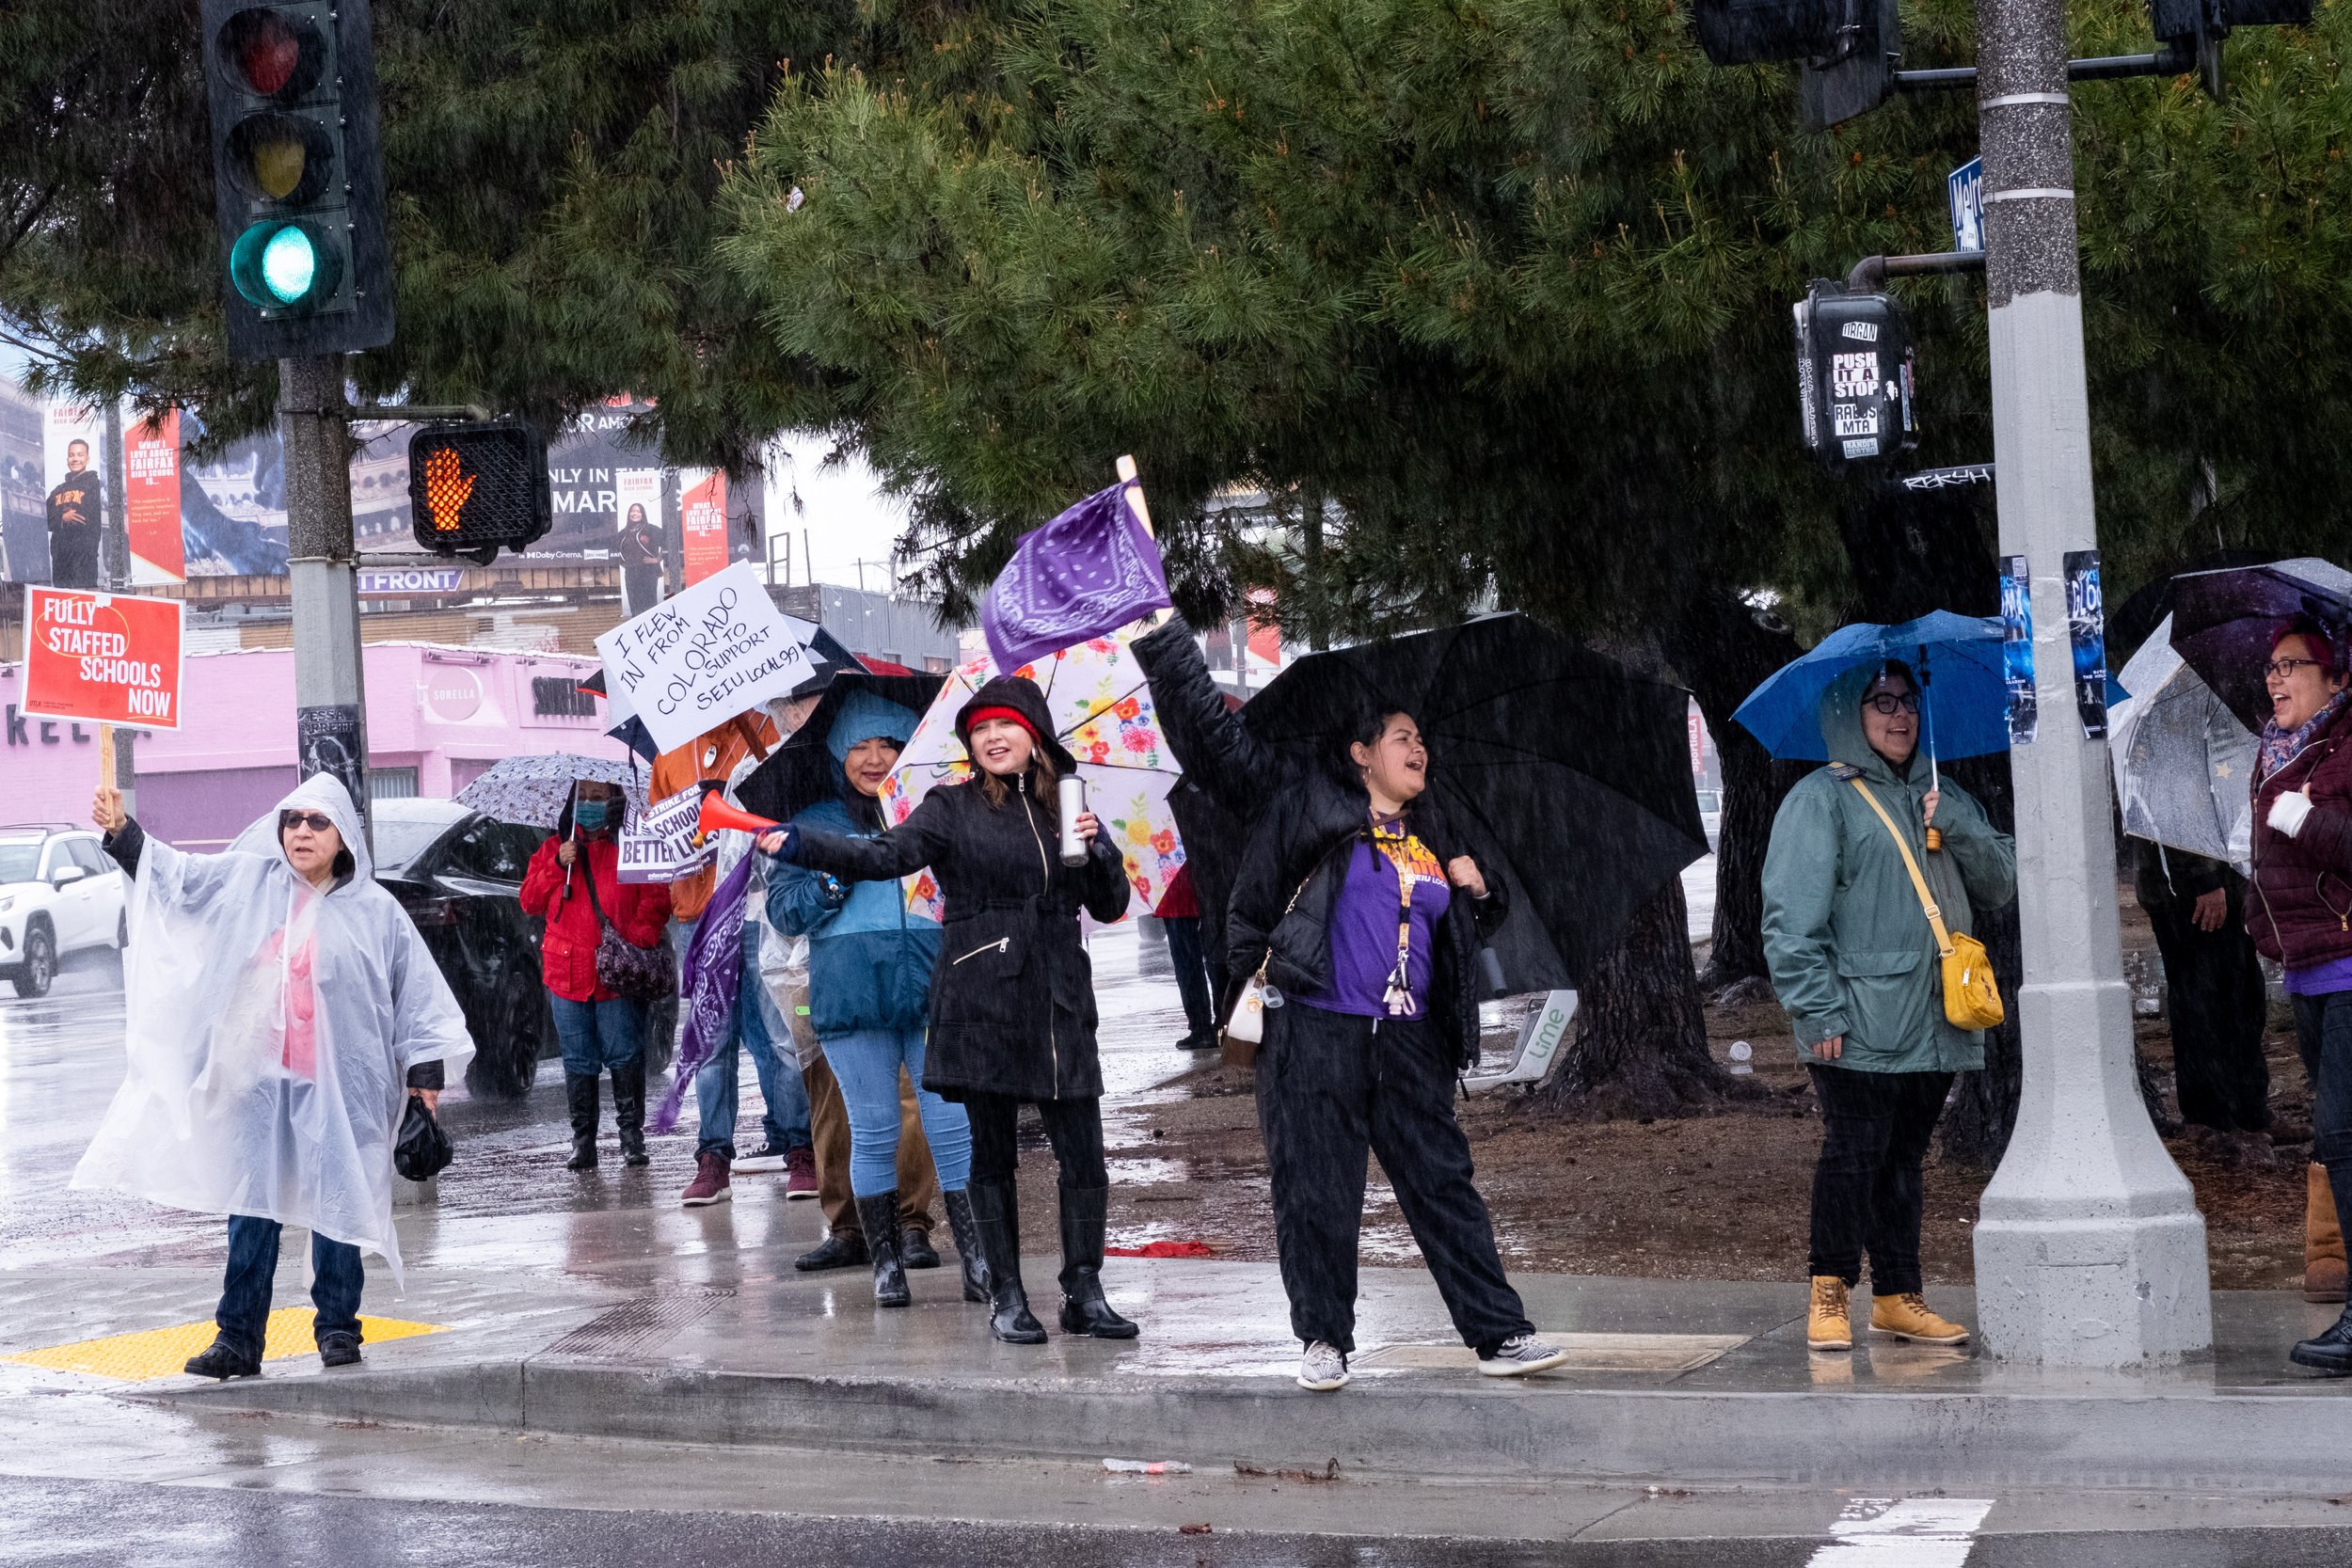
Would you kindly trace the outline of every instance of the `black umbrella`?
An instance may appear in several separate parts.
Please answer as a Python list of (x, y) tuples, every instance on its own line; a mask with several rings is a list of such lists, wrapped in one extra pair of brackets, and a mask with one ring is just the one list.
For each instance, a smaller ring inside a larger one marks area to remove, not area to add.
[(880, 674), (858, 669), (838, 673), (824, 687), (824, 697), (790, 738), (739, 784), (736, 795), (745, 810), (779, 821), (787, 820), (818, 801), (837, 796), (841, 771), (825, 744), (835, 716), (849, 692), (861, 689), (909, 709), (919, 719), (934, 700), (948, 677), (936, 673)]
[(1492, 942), (1512, 991), (1579, 985), (1618, 940), (1631, 915), (1685, 866), (1708, 853), (1689, 758), (1686, 690), (1639, 675), (1514, 613), (1302, 657), (1245, 705), (1242, 719), (1262, 740), (1331, 758), (1343, 754), (1346, 729), (1367, 705), (1391, 704), (1414, 715), (1431, 752), (1430, 797), (1488, 878), (1502, 877), (1512, 897), (1512, 915)]
[(2348, 632), (2352, 632), (2352, 573), (2318, 558), (2299, 558), (2264, 565), (2184, 575), (2173, 579), (2171, 645), (2247, 727), (2259, 733), (2273, 712), (2263, 671), (2276, 638), (2298, 616), (2310, 616), (2323, 627), (2342, 662)]

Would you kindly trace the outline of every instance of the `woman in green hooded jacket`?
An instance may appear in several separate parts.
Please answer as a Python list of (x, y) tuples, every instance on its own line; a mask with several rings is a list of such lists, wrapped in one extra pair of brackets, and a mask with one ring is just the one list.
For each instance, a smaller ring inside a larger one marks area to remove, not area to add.
[(1950, 931), (1968, 932), (2015, 895), (2013, 840), (1992, 828), (1979, 803), (1956, 784), (1936, 788), (1917, 753), (1920, 700), (1910, 670), (1892, 660), (1842, 673), (1822, 695), (1819, 720), (1832, 762), (1792, 788), (1775, 818), (1763, 872), (1763, 933), (1770, 975), (1813, 1079), (1826, 1131), (1812, 1190), (1809, 1345), (1818, 1352), (1851, 1349), (1848, 1299), (1867, 1250), (1872, 1280), (1871, 1331), (1927, 1343), (1962, 1343), (1968, 1332), (1926, 1307), (1919, 1257), (1924, 1157), (1956, 1073), (1982, 1067), (1982, 1033), (1960, 1030), (1946, 1019), (1938, 943), (1895, 834), (1919, 867)]

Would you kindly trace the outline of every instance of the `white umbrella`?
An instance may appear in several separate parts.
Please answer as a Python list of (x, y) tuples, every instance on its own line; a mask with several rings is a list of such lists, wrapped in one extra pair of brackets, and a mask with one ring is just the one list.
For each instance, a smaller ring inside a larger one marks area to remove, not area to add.
[(2121, 673), (2119, 682), (2130, 695), (2113, 709), (2111, 752), (2125, 832), (2181, 850), (2245, 866), (2250, 859), (2250, 779), (2260, 743), (2171, 645), (2171, 619), (2169, 615)]

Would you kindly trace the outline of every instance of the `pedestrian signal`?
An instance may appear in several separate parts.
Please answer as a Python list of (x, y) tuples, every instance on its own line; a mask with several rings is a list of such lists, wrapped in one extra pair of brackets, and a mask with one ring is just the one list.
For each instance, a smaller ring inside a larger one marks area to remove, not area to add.
[(391, 287), (368, 0), (202, 0), (202, 65), (210, 105), (217, 223), (227, 264), (225, 302), (230, 354), (241, 359), (331, 355), (381, 346), (393, 338)]
[(1908, 323), (1898, 302), (1887, 294), (1849, 293), (1845, 284), (1819, 279), (1794, 308), (1801, 409), (1805, 444), (1834, 475), (1857, 467), (1876, 470), (1916, 448), (1918, 438), (1914, 355)]
[(1896, 0), (1694, 0), (1691, 10), (1692, 33), (1708, 60), (1719, 67), (1779, 61), (1801, 61), (1800, 96), (1805, 124), (1821, 130), (1879, 106), (1895, 89), (1895, 66), (1901, 50)]
[(467, 555), (487, 565), (501, 549), (521, 552), (548, 532), (553, 517), (544, 440), (531, 427), (515, 420), (482, 424), (435, 425), (411, 437), (408, 451), (412, 536), (422, 548), (443, 556)]

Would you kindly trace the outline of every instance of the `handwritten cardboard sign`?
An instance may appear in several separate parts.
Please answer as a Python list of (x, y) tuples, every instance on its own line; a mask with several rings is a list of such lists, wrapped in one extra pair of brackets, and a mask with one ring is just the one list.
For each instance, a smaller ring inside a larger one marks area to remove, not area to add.
[(814, 673), (807, 641), (816, 628), (777, 611), (753, 565), (739, 562), (596, 639), (615, 713), (625, 705), (643, 721), (664, 752), (684, 745), (704, 732), (776, 696), (786, 696)]
[(181, 727), (183, 604), (179, 601), (29, 586), (24, 708), (27, 716), (163, 729)]
[(617, 840), (618, 879), (629, 883), (670, 882), (697, 870), (716, 859), (716, 840), (702, 841), (696, 829), (704, 792), (691, 787), (652, 806), (640, 819), (624, 828)]

